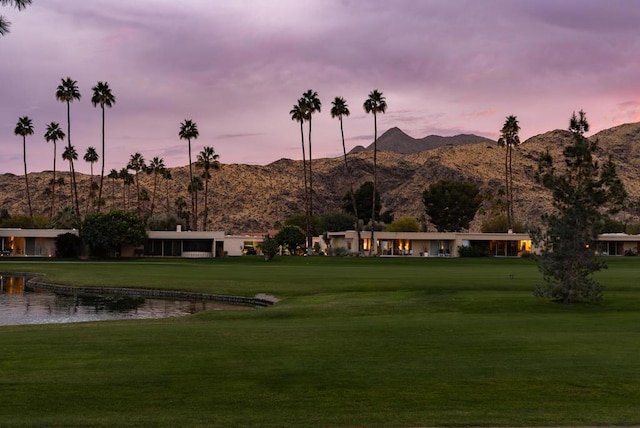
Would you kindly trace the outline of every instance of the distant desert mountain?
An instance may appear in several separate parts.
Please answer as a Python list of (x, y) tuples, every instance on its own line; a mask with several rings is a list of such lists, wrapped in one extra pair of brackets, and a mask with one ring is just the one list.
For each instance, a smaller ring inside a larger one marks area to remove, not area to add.
[[(209, 186), (209, 229), (237, 233), (266, 230), (294, 214), (304, 213), (304, 186), (302, 161), (283, 159), (266, 165), (223, 164), (220, 170), (214, 171)], [(408, 215), (416, 217), (423, 215), (422, 192), (433, 182), (442, 179), (467, 180), (477, 183), (482, 190), (496, 191), (504, 185), (504, 150), (491, 140), (483, 139), (476, 143), (446, 145), (413, 153), (382, 150), (378, 153), (378, 181), (384, 210), (392, 210), (397, 217)], [(518, 220), (526, 224), (538, 224), (541, 215), (552, 210), (551, 197), (548, 191), (536, 183), (534, 179), (538, 158), (549, 150), (559, 169), (563, 167), (562, 149), (572, 142), (569, 131), (555, 130), (527, 139), (513, 151), (513, 159), (515, 215)], [(599, 141), (599, 150), (595, 157), (603, 161), (611, 157), (632, 201), (640, 200), (640, 123), (631, 123), (601, 131), (591, 138)], [(320, 214), (339, 210), (350, 185), (342, 157), (313, 160), (313, 213)], [(175, 211), (175, 199), (180, 196), (190, 202), (187, 190), (188, 166), (171, 168), (173, 179), (169, 181), (159, 180), (156, 199), (156, 214)], [(12, 215), (27, 213), (24, 189), (24, 177), (3, 173), (0, 177), (0, 208), (7, 208)], [(33, 204), (35, 213), (48, 215), (49, 198), (42, 192), (51, 178), (51, 172), (29, 173)], [(371, 151), (362, 151), (348, 156), (356, 187), (372, 179), (373, 159)], [(123, 206), (123, 182), (104, 179), (107, 208)], [(57, 207), (71, 205), (68, 172), (59, 172), (68, 183), (57, 190)], [(80, 174), (78, 181), (81, 209), (84, 213), (89, 186), (89, 176)], [(153, 187), (153, 176), (142, 173), (139, 184), (151, 195)], [(620, 213), (619, 218), (627, 222), (640, 221), (634, 211)], [(128, 209), (135, 209), (135, 186), (129, 186)], [(472, 230), (478, 230), (483, 218), (480, 213), (472, 224)], [(142, 202), (142, 210), (149, 209), (150, 201)], [(402, 135), (400, 130), (390, 130), (391, 135)], [(205, 202), (200, 192), (199, 211)]]
[[(418, 153), (423, 151), (430, 150), (449, 145), (451, 146), (482, 143), (495, 144), (493, 140), (475, 135), (469, 134), (462, 134), (454, 136), (446, 137), (435, 135), (430, 135), (420, 139), (416, 139), (408, 135), (398, 128), (394, 127), (381, 134), (377, 141), (377, 146), (378, 150), (387, 151), (405, 154)], [(350, 153), (356, 153), (369, 150), (373, 150), (373, 143), (367, 147), (359, 146), (354, 147)]]

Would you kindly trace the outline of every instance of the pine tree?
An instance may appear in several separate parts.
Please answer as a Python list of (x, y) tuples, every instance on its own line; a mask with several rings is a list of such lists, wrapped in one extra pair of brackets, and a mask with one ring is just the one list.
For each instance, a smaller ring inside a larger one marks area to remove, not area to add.
[(547, 151), (539, 160), (536, 181), (551, 191), (555, 211), (542, 217), (544, 229), (537, 229), (532, 232), (533, 243), (542, 250), (537, 258), (539, 270), (543, 273), (544, 284), (537, 287), (533, 295), (568, 304), (576, 302), (597, 302), (602, 300), (604, 286), (591, 278), (592, 273), (606, 268), (606, 263), (596, 257), (595, 250), (596, 239), (601, 227), (604, 214), (613, 214), (622, 208), (626, 195), (623, 185), (617, 175), (615, 166), (610, 157), (601, 167), (594, 156), (598, 148), (597, 142), (591, 141), (584, 136), (589, 128), (585, 113), (581, 110), (578, 116), (574, 113), (571, 118), (569, 129), (573, 135), (573, 144), (566, 147), (563, 152), (566, 167), (561, 171), (556, 170), (551, 155)]

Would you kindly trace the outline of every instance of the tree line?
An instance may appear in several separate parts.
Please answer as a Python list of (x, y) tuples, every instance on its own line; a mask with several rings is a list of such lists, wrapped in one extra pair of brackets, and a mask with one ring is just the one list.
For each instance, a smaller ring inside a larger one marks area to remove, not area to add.
[[(291, 119), (300, 123), (303, 165), (305, 212), (306, 219), (305, 230), (307, 242), (307, 248), (311, 249), (312, 237), (312, 231), (311, 222), (314, 214), (313, 205), (312, 140), (312, 115), (321, 111), (321, 102), (316, 91), (309, 89), (298, 100), (290, 111)], [(363, 108), (367, 114), (372, 114), (374, 119), (373, 189), (371, 201), (372, 211), (375, 211), (375, 198), (377, 183), (377, 114), (385, 113), (387, 109), (386, 99), (381, 91), (377, 89), (371, 91), (363, 104)], [(350, 112), (347, 102), (343, 97), (338, 96), (332, 101), (331, 117), (339, 119), (342, 144), (346, 174), (349, 178), (350, 186), (350, 195), (352, 206), (357, 218), (357, 210), (352, 173), (348, 162), (344, 136), (343, 118), (349, 116)], [(305, 153), (305, 137), (303, 124), (308, 122), (308, 159)], [(360, 226), (357, 221), (354, 226), (360, 243)], [(373, 242), (375, 228), (372, 224), (371, 231), (371, 241)]]
[[(81, 208), (75, 168), (79, 153), (71, 141), (71, 104), (82, 98), (76, 81), (68, 77), (62, 79), (55, 93), (56, 99), (66, 105), (67, 121), (66, 133), (58, 122), (49, 122), (43, 136), (45, 141), (53, 144), (53, 172), (48, 187), (43, 191), (50, 197), (49, 222), (56, 216), (73, 217), (75, 225), (79, 225), (84, 214), (99, 212), (107, 204), (105, 185), (105, 107), (110, 109), (117, 101), (108, 83), (100, 81), (92, 88), (91, 104), (95, 107), (100, 107), (102, 120), (101, 125), (102, 144), (100, 154), (95, 147), (88, 147), (82, 159), (90, 164), (90, 182), (86, 206)], [(168, 183), (172, 178), (170, 170), (165, 166), (163, 158), (155, 157), (147, 164), (142, 154), (137, 152), (132, 154), (127, 164), (120, 170), (112, 169), (106, 176), (112, 180), (112, 200), (111, 209), (116, 208), (115, 183), (117, 179), (122, 181), (122, 208), (126, 210), (133, 205), (129, 193), (131, 185), (135, 185), (136, 193), (136, 213), (148, 220), (153, 218), (156, 206), (156, 197), (160, 177), (167, 182), (166, 197), (166, 207), (167, 215), (171, 212), (170, 208)], [(198, 192), (204, 192), (204, 207), (201, 214), (203, 229), (208, 226), (209, 204), (208, 197), (211, 175), (213, 171), (220, 168), (219, 157), (213, 147), (207, 146), (198, 153), (195, 165), (197, 169), (201, 171), (200, 175), (194, 175), (192, 163), (191, 141), (198, 138), (199, 134), (196, 123), (189, 118), (180, 124), (178, 138), (188, 141), (189, 179), (187, 189), (191, 197), (191, 211), (185, 209), (183, 200), (179, 198), (175, 201), (177, 214), (184, 222), (186, 227), (197, 231), (199, 225)], [(26, 138), (34, 134), (33, 120), (27, 116), (21, 116), (17, 122), (13, 133), (22, 138), (25, 188), (30, 226), (35, 226), (28, 173), (26, 151)], [(69, 165), (71, 212), (66, 206), (61, 213), (55, 209), (56, 196), (65, 183), (63, 176), (57, 176), (57, 142), (66, 140), (66, 145), (61, 156)], [(146, 190), (140, 188), (140, 172), (153, 175), (153, 188), (151, 198)], [(93, 165), (101, 160), (101, 168), (98, 182), (94, 181)], [(150, 199), (150, 208), (143, 212), (143, 202)]]

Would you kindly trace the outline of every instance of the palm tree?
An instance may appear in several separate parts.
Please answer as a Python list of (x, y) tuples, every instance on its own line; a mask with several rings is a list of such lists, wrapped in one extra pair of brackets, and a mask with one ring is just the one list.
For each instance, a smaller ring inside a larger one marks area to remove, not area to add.
[[(199, 135), (196, 123), (191, 120), (186, 120), (181, 123), (179, 134), (180, 139), (186, 139), (188, 142), (189, 166), (189, 188), (191, 188), (194, 182), (192, 167), (191, 152), (191, 139), (197, 139)], [(197, 230), (197, 212), (196, 208), (197, 200), (197, 188), (194, 188), (191, 193), (192, 201), (192, 216), (193, 230)]]
[(33, 227), (33, 214), (30, 196), (28, 177), (27, 172), (26, 149), (26, 135), (32, 135), (34, 132), (32, 121), (28, 116), (24, 116), (19, 118), (14, 131), (15, 135), (21, 136), (23, 140), (23, 155), (24, 167), (25, 179), (26, 191), (28, 203), (29, 213), (31, 224)]
[[(195, 203), (195, 207), (196, 213), (198, 208), (198, 200), (197, 195), (198, 191), (203, 190), (203, 186), (202, 181), (200, 177), (194, 177), (192, 181), (188, 187), (188, 192), (192, 195), (192, 199)], [(197, 215), (192, 216), (194, 222), (193, 225), (193, 230), (197, 230)]]
[(331, 114), (332, 118), (338, 118), (340, 122), (340, 128), (344, 159), (345, 167), (348, 176), (350, 180), (350, 195), (353, 209), (356, 220), (355, 226), (357, 235), (358, 245), (358, 253), (360, 250), (360, 244), (361, 240), (358, 214), (355, 196), (353, 178), (348, 162), (343, 129), (343, 117), (347, 117), (351, 114), (346, 101), (343, 97), (336, 97), (332, 103)]
[(115, 209), (115, 189), (116, 185), (115, 183), (118, 178), (119, 180), (119, 174), (117, 170), (112, 168), (108, 175), (108, 178), (112, 180), (112, 209)]
[(163, 179), (165, 180), (166, 186), (166, 212), (167, 216), (169, 216), (171, 211), (170, 208), (170, 201), (169, 194), (170, 196), (169, 189), (170, 191), (169, 185), (169, 181), (173, 179), (171, 171), (167, 168), (165, 168), (162, 173)]
[[(70, 103), (75, 100), (80, 100), (81, 96), (77, 86), (77, 82), (68, 77), (61, 80), (61, 84), (57, 87), (56, 94), (56, 99), (61, 102), (65, 102), (67, 105), (67, 122), (68, 120), (67, 136), (68, 148), (71, 148), (70, 115)], [(75, 159), (70, 158), (71, 178), (73, 191), (72, 198), (75, 198), (75, 207), (78, 221), (80, 218), (79, 204), (75, 171), (73, 160), (77, 159), (77, 154)]]
[(102, 194), (104, 174), (105, 154), (105, 106), (111, 108), (115, 102), (115, 98), (111, 91), (107, 82), (99, 82), (92, 88), (93, 94), (91, 101), (95, 108), (99, 103), (102, 111), (102, 162), (100, 183), (98, 199), (98, 213), (100, 210), (100, 206), (102, 199)]
[[(28, 5), (30, 5), (32, 0), (0, 0), (0, 5), (4, 6), (9, 5), (14, 7), (19, 10), (23, 10)], [(9, 27), (10, 29), (10, 22), (6, 20), (4, 16), (0, 15), (0, 36), (3, 36), (10, 32)]]
[(134, 153), (136, 154), (131, 155), (127, 168), (135, 171), (135, 179), (137, 198), (137, 212), (139, 216), (141, 209), (140, 198), (140, 192), (138, 172), (146, 170), (146, 166), (144, 157), (138, 152)]
[(65, 138), (65, 134), (62, 130), (57, 122), (52, 122), (48, 124), (44, 136), (46, 142), (53, 142), (54, 149), (53, 156), (53, 178), (51, 182), (52, 184), (51, 205), (49, 218), (51, 219), (53, 215), (54, 209), (55, 195), (56, 173), (56, 155), (57, 141)]
[(376, 89), (369, 93), (369, 96), (362, 106), (367, 114), (372, 113), (374, 117), (374, 174), (372, 203), (371, 234), (369, 250), (369, 255), (372, 256), (373, 247), (375, 246), (374, 235), (375, 211), (376, 204), (377, 170), (377, 113), (385, 113), (387, 106), (385, 98), (381, 92)]
[(300, 127), (302, 147), (302, 152), (304, 176), (304, 194), (306, 231), (307, 241), (310, 234), (309, 205), (308, 191), (306, 158), (305, 149), (304, 136), (303, 123), (308, 117), (304, 99), (300, 98), (290, 111), (291, 119), (300, 123)]
[[(69, 171), (70, 177), (72, 177), (73, 165), (73, 161), (78, 159), (78, 155), (76, 150), (74, 146), (67, 146), (62, 154), (62, 159), (69, 161)], [(70, 192), (72, 203), (73, 205), (73, 198), (74, 194), (73, 181), (74, 180), (70, 179)], [(76, 217), (79, 218), (79, 214), (76, 210)]]
[(153, 185), (153, 189), (151, 205), (149, 217), (152, 217), (154, 212), (155, 206), (155, 201), (157, 185), (158, 177), (165, 170), (165, 166), (163, 158), (154, 157), (150, 162), (146, 171), (149, 174), (153, 174), (154, 178)]
[(133, 182), (133, 178), (129, 172), (127, 167), (123, 167), (118, 173), (119, 178), (123, 181), (123, 190), (122, 194), (123, 198), (123, 209), (126, 210), (127, 208), (127, 190), (129, 185)]
[(313, 187), (312, 164), (312, 142), (311, 138), (312, 128), (312, 117), (313, 113), (321, 111), (321, 101), (319, 100), (317, 92), (310, 89), (303, 94), (304, 105), (307, 119), (309, 123), (308, 146), (309, 146), (309, 201), (308, 226), (309, 232), (307, 235), (307, 250), (311, 255), (312, 251), (312, 228), (311, 228), (313, 216)]
[(188, 225), (190, 221), (190, 214), (187, 210), (187, 204), (183, 197), (181, 196), (180, 196), (175, 199), (175, 205), (177, 217), (181, 219)]
[(205, 179), (204, 194), (204, 201), (203, 230), (207, 230), (209, 206), (208, 205), (208, 183), (211, 177), (210, 171), (213, 169), (220, 169), (219, 156), (215, 151), (213, 147), (206, 146), (198, 155), (196, 165), (196, 167), (201, 168), (203, 172), (201, 177)]
[[(89, 206), (91, 199), (95, 197), (95, 187), (93, 179), (93, 164), (98, 161), (99, 157), (95, 147), (89, 146), (83, 158), (86, 162), (90, 163), (90, 184), (89, 195), (87, 201), (86, 213), (90, 212), (89, 211)], [(98, 208), (100, 205), (100, 197), (98, 200)]]
[(505, 184), (507, 204), (507, 225), (508, 229), (512, 229), (514, 220), (513, 199), (513, 185), (512, 162), (512, 155), (513, 147), (520, 144), (519, 135), (520, 127), (516, 116), (510, 114), (506, 119), (502, 129), (501, 130), (501, 136), (498, 141), (499, 146), (506, 148), (505, 159)]

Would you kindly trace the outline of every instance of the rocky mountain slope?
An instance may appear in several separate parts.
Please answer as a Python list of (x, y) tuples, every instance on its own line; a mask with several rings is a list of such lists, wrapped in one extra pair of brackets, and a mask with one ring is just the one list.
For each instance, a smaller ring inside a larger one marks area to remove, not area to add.
[[(223, 164), (220, 170), (214, 172), (209, 185), (210, 212), (208, 229), (234, 233), (264, 231), (291, 215), (304, 212), (302, 169), (302, 161), (282, 159), (266, 166), (235, 164)], [(421, 216), (424, 211), (421, 199), (422, 192), (432, 182), (441, 179), (471, 180), (479, 184), (481, 188), (497, 190), (504, 182), (504, 150), (490, 140), (484, 142), (443, 146), (417, 153), (399, 153), (392, 151), (378, 152), (379, 187), (382, 195), (383, 210), (390, 209), (397, 216)], [(560, 168), (562, 164), (561, 150), (572, 141), (568, 131), (556, 130), (530, 138), (514, 151), (513, 159), (515, 207), (516, 217), (524, 223), (537, 223), (541, 214), (551, 209), (551, 200), (547, 191), (535, 183), (534, 174), (539, 156), (549, 149)], [(600, 150), (597, 156), (603, 160), (611, 156), (618, 166), (618, 171), (632, 200), (640, 199), (640, 123), (620, 125), (600, 132), (592, 137), (599, 140)], [(313, 160), (314, 188), (314, 212), (318, 214), (338, 210), (349, 185), (342, 157)], [(173, 180), (166, 182), (160, 180), (157, 191), (156, 213), (163, 214), (167, 208), (167, 190), (169, 210), (174, 210), (174, 200), (179, 195), (190, 201), (186, 188), (188, 180), (188, 166), (171, 169)], [(12, 215), (25, 214), (27, 210), (24, 192), (24, 177), (5, 173), (0, 178), (0, 208), (7, 208)], [(51, 177), (51, 172), (29, 173), (34, 209), (36, 213), (48, 215), (49, 199), (42, 193)], [(349, 159), (354, 172), (356, 185), (372, 179), (372, 155), (369, 150), (350, 154)], [(105, 193), (108, 209), (113, 205), (122, 207), (123, 182), (105, 179)], [(80, 175), (79, 182), (81, 208), (84, 213), (89, 184), (89, 176)], [(58, 206), (70, 205), (68, 178), (67, 184), (59, 194)], [(153, 184), (152, 176), (144, 174), (139, 182), (151, 195)], [(634, 213), (624, 211), (619, 217), (626, 221), (638, 221)], [(479, 215), (471, 228), (478, 231), (481, 219)], [(131, 198), (135, 201), (135, 186), (131, 186)], [(202, 197), (199, 204), (200, 211), (203, 203)]]

